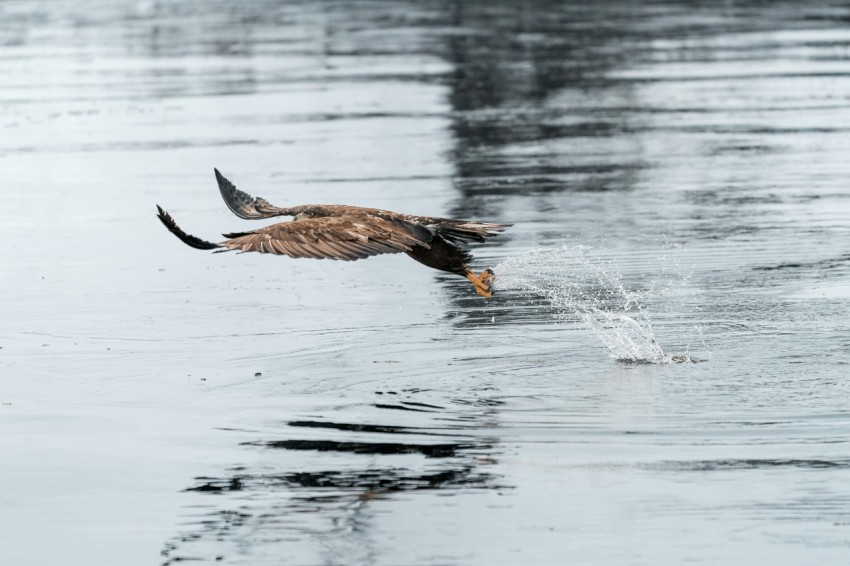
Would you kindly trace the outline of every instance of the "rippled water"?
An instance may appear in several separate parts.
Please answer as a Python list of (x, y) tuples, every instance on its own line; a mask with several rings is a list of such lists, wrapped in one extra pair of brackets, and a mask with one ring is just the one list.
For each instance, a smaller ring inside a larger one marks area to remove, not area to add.
[[(7, 564), (393, 564), (838, 564), (850, 561), (850, 389), (848, 385), (850, 272), (850, 39), (847, 6), (838, 2), (633, 3), (465, 2), (130, 2), (0, 1), (0, 231), (3, 235), (0, 330), (0, 563)], [(154, 204), (164, 205), (188, 231), (205, 238), (258, 225), (232, 217), (217, 195), (211, 168), (217, 167), (240, 187), (275, 203), (336, 202), (513, 223), (506, 235), (475, 250), (479, 265), (497, 270), (497, 296), (484, 301), (461, 279), (440, 274), (400, 256), (350, 263), (197, 252), (181, 245), (156, 222)]]

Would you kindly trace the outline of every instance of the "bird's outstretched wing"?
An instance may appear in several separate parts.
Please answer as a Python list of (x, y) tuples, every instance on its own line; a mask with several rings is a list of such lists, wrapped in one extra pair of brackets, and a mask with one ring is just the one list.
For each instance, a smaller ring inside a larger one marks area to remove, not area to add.
[(294, 215), (292, 209), (277, 207), (271, 204), (263, 198), (254, 197), (238, 189), (216, 169), (214, 169), (217, 182), (222, 196), (229, 209), (237, 216), (244, 219), (263, 219), (281, 216), (289, 216)]
[(225, 234), (226, 239), (219, 245), (231, 250), (248, 251), (285, 255), (295, 258), (335, 259), (349, 261), (380, 254), (406, 252), (417, 246), (430, 248), (431, 233), (400, 219), (389, 219), (366, 215), (349, 217), (323, 217), (276, 224), (250, 232)]

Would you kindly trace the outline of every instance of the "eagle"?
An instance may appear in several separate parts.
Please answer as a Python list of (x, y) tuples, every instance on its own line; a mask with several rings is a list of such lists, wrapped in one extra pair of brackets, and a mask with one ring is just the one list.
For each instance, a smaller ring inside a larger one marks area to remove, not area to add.
[(380, 254), (403, 253), (429, 267), (464, 277), (472, 283), (476, 292), (483, 297), (492, 297), (495, 275), (492, 269), (485, 269), (478, 275), (470, 268), (473, 258), (467, 248), (468, 243), (482, 242), (501, 233), (511, 225), (405, 214), (379, 209), (345, 205), (303, 205), (291, 207), (277, 207), (262, 198), (252, 196), (238, 189), (216, 169), (214, 170), (219, 189), (228, 208), (237, 216), (244, 219), (265, 219), (284, 216), (293, 217), (291, 221), (277, 223), (254, 230), (222, 234), (226, 240), (216, 243), (206, 241), (183, 231), (170, 214), (157, 205), (157, 216), (169, 231), (190, 247), (203, 250), (254, 252), (284, 255), (294, 258), (330, 259), (352, 261)]

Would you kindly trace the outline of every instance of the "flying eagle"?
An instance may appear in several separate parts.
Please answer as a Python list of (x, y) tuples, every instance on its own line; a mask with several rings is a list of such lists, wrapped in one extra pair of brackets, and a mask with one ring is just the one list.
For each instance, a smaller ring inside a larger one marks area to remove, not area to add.
[(379, 209), (342, 205), (304, 205), (287, 208), (277, 207), (262, 198), (255, 198), (237, 188), (215, 168), (215, 174), (222, 197), (232, 212), (242, 219), (264, 219), (282, 216), (292, 216), (294, 220), (274, 224), (252, 231), (222, 234), (227, 239), (218, 243), (209, 242), (185, 233), (170, 215), (157, 205), (159, 219), (175, 235), (186, 244), (196, 249), (269, 253), (297, 258), (334, 259), (352, 261), (380, 254), (402, 252), (426, 266), (466, 277), (480, 296), (491, 297), (493, 293), (494, 272), (487, 268), (477, 276), (469, 266), (473, 258), (466, 248), (469, 242), (481, 242), (504, 231), (511, 225), (409, 215)]

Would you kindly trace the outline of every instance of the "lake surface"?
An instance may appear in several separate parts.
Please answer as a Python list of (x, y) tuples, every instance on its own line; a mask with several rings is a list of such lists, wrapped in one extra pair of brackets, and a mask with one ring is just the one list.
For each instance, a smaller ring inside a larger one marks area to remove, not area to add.
[[(783, 3), (310, 2), (0, 1), (0, 295), (0, 563), (7, 566), (38, 564), (141, 565), (196, 562), (237, 565), (720, 564), (842, 564), (850, 561), (850, 13), (842, 2)], [(505, 235), (475, 250), (478, 268), (495, 267), (498, 294), (485, 301), (464, 280), (433, 271), (400, 255), (350, 263), (197, 252), (179, 243), (155, 218), (155, 203), (169, 210), (187, 231), (208, 239), (263, 224), (234, 218), (219, 197), (211, 168), (217, 167), (243, 190), (277, 204), (342, 203), (514, 224)]]

